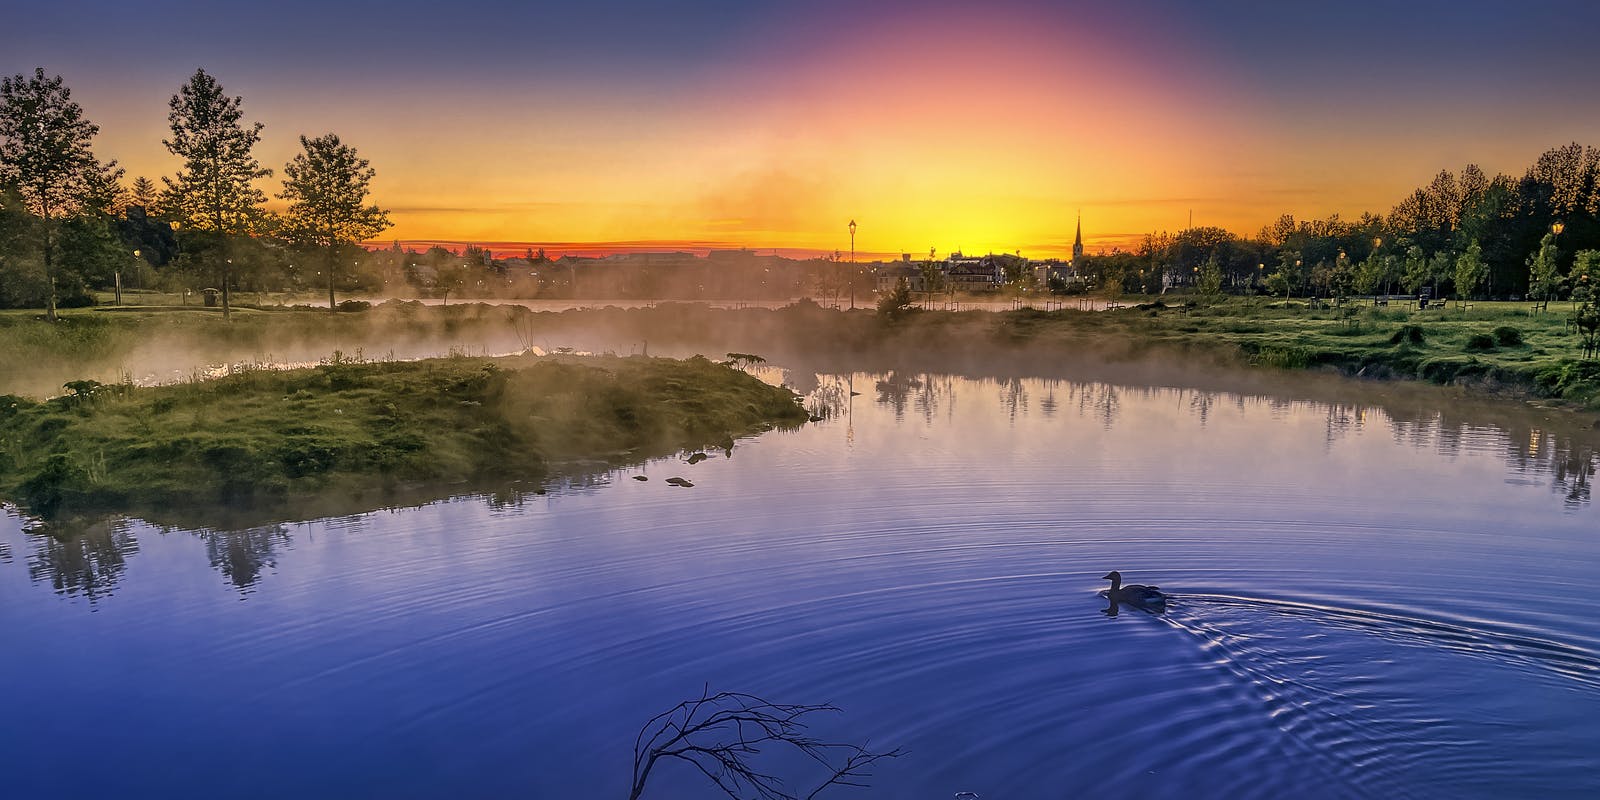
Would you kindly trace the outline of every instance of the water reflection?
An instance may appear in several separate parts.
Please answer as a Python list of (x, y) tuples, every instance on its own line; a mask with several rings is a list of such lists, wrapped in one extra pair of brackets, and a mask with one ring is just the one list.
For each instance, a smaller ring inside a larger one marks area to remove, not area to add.
[(1001, 381), (999, 401), (1011, 422), (1016, 422), (1019, 412), (1025, 415), (1028, 409), (1029, 396), (1025, 383), (1022, 378), (1012, 377)]
[(275, 568), (278, 548), (289, 546), (290, 538), (286, 527), (282, 524), (231, 531), (209, 530), (196, 533), (204, 542), (208, 559), (213, 568), (217, 569), (228, 583), (242, 591), (247, 591), (255, 585), (265, 570)]
[(1106, 431), (1113, 428), (1119, 415), (1121, 403), (1119, 392), (1116, 387), (1104, 384), (1073, 385), (1069, 396), (1076, 396), (1079, 400), (1079, 416), (1096, 419)]
[(1590, 479), (1595, 471), (1596, 454), (1592, 446), (1575, 444), (1569, 441), (1556, 443), (1552, 449), (1560, 455), (1553, 456), (1553, 489), (1562, 494), (1567, 507), (1574, 507), (1588, 504), (1591, 499)]
[(84, 524), (70, 525), (39, 524), (26, 529), (36, 547), (28, 559), (28, 572), (31, 581), (47, 583), (59, 594), (85, 597), (93, 602), (111, 594), (127, 567), (129, 558), (138, 552), (139, 546), (130, 523), (122, 519), (108, 519)]
[(1145, 604), (1121, 602), (1114, 596), (1106, 595), (1107, 606), (1099, 611), (1102, 615), (1112, 618), (1117, 617), (1124, 606), (1136, 611), (1142, 612), (1149, 615), (1154, 616), (1164, 613), (1166, 609), (1164, 605), (1150, 606)]
[[(840, 420), (846, 448), (856, 445), (859, 428), (876, 436), (903, 424), (937, 430), (941, 446), (972, 458), (1001, 458), (993, 437), (1004, 428), (1023, 430), (1030, 437), (1084, 436), (1082, 422), (1109, 433), (1117, 430), (1133, 447), (1171, 448), (1168, 438), (1187, 429), (1188, 447), (1202, 452), (1246, 435), (1269, 420), (1319, 424), (1323, 453), (1374, 434), (1409, 452), (1432, 453), (1447, 459), (1491, 456), (1504, 465), (1506, 483), (1546, 485), (1566, 510), (1588, 507), (1597, 463), (1596, 433), (1509, 403), (1440, 402), (1442, 395), (1341, 383), (1329, 400), (1256, 393), (1002, 375), (973, 378), (941, 373), (897, 370), (877, 373), (782, 373), (791, 386), (810, 385), (804, 404), (818, 421)], [(140, 546), (127, 521), (107, 519), (37, 525), (29, 529), (28, 576), (60, 593), (98, 599), (113, 592)], [(229, 586), (247, 593), (276, 568), (279, 552), (293, 544), (289, 520), (252, 520), (239, 509), (170, 508), (171, 518), (201, 541), (210, 564)], [(295, 506), (304, 516), (320, 518), (426, 505), (454, 495), (476, 494), (494, 511), (514, 512), (544, 495), (599, 490), (618, 480), (617, 466), (597, 461), (562, 465), (562, 477), (545, 484), (415, 487), (411, 494), (386, 493), (361, 497), (301, 498)], [(1284, 478), (1308, 486), (1325, 479), (1317, 462), (1308, 460), (1304, 476)], [(12, 562), (14, 545), (0, 538), (0, 565)], [(1081, 444), (1092, 452), (1112, 439), (1088, 437)], [(873, 388), (858, 408), (856, 386)], [(1194, 426), (1173, 426), (1174, 418), (1190, 418)], [(1116, 616), (1115, 603), (1104, 612)]]
[[(1385, 393), (1369, 404), (1341, 400), (1330, 402), (1197, 389), (1177, 389), (1043, 378), (1000, 377), (978, 381), (937, 373), (895, 372), (854, 377), (874, 383), (876, 403), (889, 409), (897, 421), (904, 421), (910, 413), (928, 423), (941, 413), (951, 417), (961, 392), (956, 389), (961, 380), (998, 388), (990, 408), (1013, 426), (1029, 414), (1035, 394), (1044, 419), (1054, 419), (1065, 397), (1079, 418), (1096, 422), (1107, 432), (1129, 422), (1122, 418), (1129, 400), (1147, 404), (1171, 397), (1203, 430), (1222, 402), (1247, 415), (1258, 408), (1263, 416), (1276, 419), (1322, 417), (1325, 449), (1373, 425), (1385, 426), (1395, 444), (1454, 458), (1466, 452), (1499, 452), (1512, 473), (1546, 475), (1567, 508), (1586, 506), (1592, 499), (1591, 483), (1600, 457), (1592, 430), (1557, 427), (1559, 421), (1541, 417), (1510, 403), (1444, 404), (1438, 407), (1439, 396), (1401, 404)], [(824, 420), (842, 412), (848, 395), (841, 389), (852, 376), (811, 376), (818, 388), (808, 400), (815, 415)]]

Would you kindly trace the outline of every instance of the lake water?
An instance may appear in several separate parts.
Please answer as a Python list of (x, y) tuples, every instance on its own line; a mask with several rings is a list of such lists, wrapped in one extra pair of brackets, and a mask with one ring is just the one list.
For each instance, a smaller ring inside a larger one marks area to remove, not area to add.
[[(791, 376), (823, 421), (746, 441), (697, 465), (670, 458), (522, 499), (466, 497), (414, 507), (240, 531), (164, 529), (136, 520), (52, 535), (29, 531), (14, 513), (0, 518), (0, 743), (3, 797), (627, 797), (634, 734), (646, 719), (708, 686), (843, 709), (817, 723), (818, 736), (907, 750), (875, 771), (872, 787), (823, 797), (1016, 799), (1114, 793), (1147, 798), (1475, 798), (1600, 796), (1600, 527), (1589, 493), (1596, 460), (1593, 436), (1512, 406), (1468, 405), (1444, 391), (1396, 401), (1391, 388), (1351, 385), (1303, 395), (1046, 379), (860, 373)], [(1175, 595), (1164, 615), (1106, 607), (1100, 576), (1113, 569)], [(718, 797), (684, 763), (663, 763), (644, 797)]]

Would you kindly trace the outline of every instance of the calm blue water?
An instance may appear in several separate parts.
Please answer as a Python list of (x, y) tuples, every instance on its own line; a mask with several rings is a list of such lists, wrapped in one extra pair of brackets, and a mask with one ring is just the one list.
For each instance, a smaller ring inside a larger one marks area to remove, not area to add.
[[(987, 800), (1133, 792), (1142, 797), (1469, 798), (1600, 796), (1600, 527), (1588, 495), (1594, 444), (1517, 410), (1416, 415), (1383, 398), (1335, 404), (1260, 395), (1042, 380), (858, 374), (801, 379), (825, 420), (792, 433), (769, 433), (693, 466), (673, 458), (511, 505), (480, 497), (249, 531), (164, 530), (135, 520), (103, 524), (63, 540), (27, 531), (14, 513), (0, 518), (0, 795), (7, 797), (626, 797), (634, 736), (645, 719), (709, 685), (790, 702), (833, 702), (844, 711), (818, 722), (818, 735), (908, 750), (876, 770), (871, 789), (823, 797), (948, 798), (968, 790)], [(1166, 614), (1106, 613), (1099, 577), (1110, 569), (1177, 594)], [(645, 798), (717, 797), (681, 763), (659, 766)]]

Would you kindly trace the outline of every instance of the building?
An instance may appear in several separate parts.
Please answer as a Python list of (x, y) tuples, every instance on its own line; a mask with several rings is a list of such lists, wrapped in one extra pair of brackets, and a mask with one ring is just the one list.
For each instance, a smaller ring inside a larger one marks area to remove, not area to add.
[(954, 291), (979, 292), (993, 291), (1005, 283), (1005, 273), (1000, 260), (993, 256), (986, 256), (981, 258), (967, 257), (958, 252), (953, 254), (945, 261), (944, 270), (947, 288)]
[(1081, 210), (1077, 217), (1077, 221), (1075, 239), (1072, 250), (1072, 257), (1071, 266), (1076, 268), (1082, 265), (1082, 261), (1084, 254), (1084, 250), (1081, 232)]
[(1081, 212), (1077, 219), (1075, 238), (1072, 248), (1072, 256), (1070, 261), (1050, 260), (1034, 264), (1035, 277), (1041, 287), (1048, 287), (1058, 285), (1069, 289), (1086, 287), (1090, 281), (1084, 273), (1084, 249), (1082, 235)]
[(901, 261), (881, 265), (874, 268), (875, 287), (878, 292), (888, 292), (894, 289), (898, 281), (905, 280), (911, 291), (922, 292), (927, 289), (921, 265), (910, 261), (910, 254), (903, 254)]

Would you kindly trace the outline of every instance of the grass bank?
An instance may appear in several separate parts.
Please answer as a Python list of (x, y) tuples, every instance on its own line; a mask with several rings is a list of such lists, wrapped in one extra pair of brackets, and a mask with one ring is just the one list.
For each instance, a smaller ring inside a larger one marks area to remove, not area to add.
[[(1352, 306), (1313, 309), (1296, 302), (1261, 302), (1237, 299), (1208, 306), (1169, 306), (1147, 303), (1104, 313), (1103, 333), (1177, 350), (1202, 348), (1258, 366), (1277, 369), (1329, 369), (1364, 378), (1414, 380), (1554, 400), (1573, 408), (1600, 412), (1600, 363), (1582, 360), (1580, 338), (1563, 310), (1534, 311), (1527, 304), (1485, 303), (1427, 311)], [(1013, 324), (1024, 327), (1042, 324), (1038, 312), (1019, 312)]]
[(1584, 410), (1600, 410), (1600, 367), (1581, 358), (1581, 344), (1560, 307), (1537, 313), (1526, 304), (1490, 303), (1423, 311), (1392, 307), (1308, 308), (1304, 302), (1234, 298), (1210, 305), (1181, 306), (1177, 300), (1123, 298), (1126, 308), (1110, 311), (913, 312), (892, 321), (867, 310), (843, 312), (802, 304), (780, 309), (716, 309), (692, 303), (662, 303), (658, 307), (537, 312), (514, 306), (471, 304), (441, 308), (392, 301), (358, 313), (294, 310), (245, 310), (226, 323), (216, 312), (80, 309), (67, 312), (55, 326), (23, 313), (0, 314), (0, 392), (40, 397), (58, 393), (69, 379), (175, 381), (203, 365), (281, 361), (315, 362), (336, 351), (402, 359), (445, 354), (513, 352), (531, 347), (686, 357), (696, 353), (750, 352), (792, 368), (889, 370), (916, 364), (928, 369), (961, 370), (963, 365), (1014, 364), (1021, 370), (1161, 360), (1160, 369), (1199, 371), (1219, 366), (1252, 365), (1277, 371), (1322, 370), (1380, 379), (1409, 379), (1531, 398)]
[(213, 380), (148, 388), (74, 381), (66, 395), (42, 402), (11, 395), (0, 397), (0, 495), (41, 516), (126, 510), (160, 520), (165, 509), (217, 504), (293, 514), (296, 505), (328, 492), (376, 495), (412, 486), (545, 478), (578, 461), (594, 466), (628, 463), (702, 446), (732, 447), (733, 439), (776, 426), (798, 425), (807, 418), (791, 392), (703, 358), (680, 361), (656, 358), (457, 358), (405, 362), (341, 362), (306, 369), (248, 371)]

